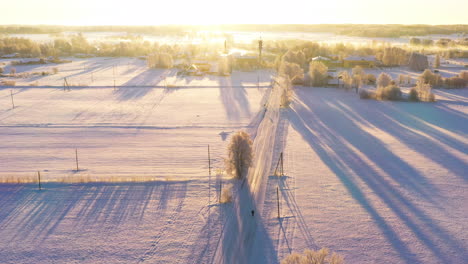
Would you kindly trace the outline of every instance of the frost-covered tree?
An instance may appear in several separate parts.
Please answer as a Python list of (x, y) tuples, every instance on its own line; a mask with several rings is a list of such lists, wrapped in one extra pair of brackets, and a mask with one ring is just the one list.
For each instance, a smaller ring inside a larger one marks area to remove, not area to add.
[(377, 81), (377, 87), (387, 87), (392, 82), (392, 78), (386, 73), (383, 72), (378, 76)]
[(172, 56), (168, 53), (160, 52), (161, 53), (157, 53), (149, 55), (148, 54), (147, 61), (148, 67), (153, 68), (164, 68), (168, 69), (173, 67), (173, 60)]
[(292, 63), (284, 61), (283, 61), (280, 66), (279, 72), (281, 75), (285, 75), (286, 77), (290, 79), (293, 84), (299, 84), (303, 83), (304, 77), (304, 72), (302, 68), (296, 63)]
[(310, 80), (312, 86), (322, 86), (327, 84), (328, 80), (328, 68), (324, 63), (315, 61), (311, 61), (309, 65), (309, 73), (308, 73)]
[(232, 136), (230, 143), (228, 147), (228, 157), (226, 160), (226, 169), (228, 173), (238, 179), (244, 178), (248, 168), (252, 165), (253, 159), (252, 141), (247, 133), (243, 131), (239, 131)]
[(343, 72), (338, 73), (338, 75), (341, 80), (342, 86), (347, 90), (352, 88), (353, 80), (350, 74), (346, 71), (341, 71)]

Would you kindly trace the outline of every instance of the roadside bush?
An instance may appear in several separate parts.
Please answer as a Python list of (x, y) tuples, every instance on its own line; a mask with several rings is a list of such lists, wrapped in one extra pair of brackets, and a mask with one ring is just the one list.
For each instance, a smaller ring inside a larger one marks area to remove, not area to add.
[(231, 186), (230, 186), (222, 189), (221, 197), (220, 199), (220, 203), (228, 203), (232, 202), (232, 190)]
[(330, 256), (328, 248), (323, 248), (317, 251), (309, 250), (308, 249), (304, 250), (303, 254), (293, 253), (282, 260), (280, 264), (343, 264), (344, 262), (343, 257), (335, 253)]
[(293, 95), (292, 88), (292, 83), (290, 79), (288, 78), (287, 77), (284, 81), (284, 84), (282, 85), (283, 89), (283, 92), (281, 96), (281, 107), (289, 107), (289, 105), (292, 99), (292, 93)]
[(418, 93), (416, 89), (417, 88), (412, 87), (409, 93), (409, 95), (408, 100), (414, 102), (420, 101), (419, 100)]
[(392, 78), (387, 73), (381, 72), (377, 79), (377, 87), (385, 87), (389, 86), (392, 81)]
[(376, 98), (382, 100), (389, 100), (393, 101), (400, 100), (402, 95), (401, 91), (399, 87), (395, 85), (389, 85), (385, 87), (378, 87), (376, 93)]
[(252, 165), (253, 159), (252, 141), (247, 133), (243, 131), (240, 131), (232, 136), (230, 143), (228, 147), (228, 157), (226, 161), (226, 171), (237, 179), (242, 179), (247, 171), (247, 169)]

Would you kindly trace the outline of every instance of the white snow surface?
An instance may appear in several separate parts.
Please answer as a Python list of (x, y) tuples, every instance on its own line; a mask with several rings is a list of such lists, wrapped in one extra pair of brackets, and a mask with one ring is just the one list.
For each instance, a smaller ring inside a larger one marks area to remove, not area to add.
[[(355, 93), (331, 88), (296, 87), (293, 102), (289, 108), (279, 108), (280, 88), (256, 88), (258, 77), (263, 86), (270, 85), (271, 72), (236, 72), (230, 77), (191, 77), (181, 81), (185, 86), (178, 88), (121, 86), (115, 89), (108, 84), (115, 61), (108, 64), (100, 84), (63, 91), (60, 87), (64, 74), (43, 87), (0, 88), (0, 177), (32, 177), (39, 170), (44, 181), (75, 177), (98, 179), (102, 177), (135, 177), (158, 179), (152, 182), (106, 183), (71, 183), (45, 182), (40, 192), (35, 184), (0, 184), (0, 263), (276, 263), (292, 252), (327, 247), (344, 256), (347, 263), (465, 263), (468, 258), (468, 184), (468, 125), (468, 90), (435, 90), (437, 103), (385, 102), (359, 99)], [(222, 167), (229, 135), (242, 128), (254, 137), (255, 164), (249, 171), (247, 180), (239, 182), (217, 174)], [(160, 70), (147, 71), (136, 61), (136, 72), (119, 77), (119, 85), (127, 83), (159, 85), (161, 75), (175, 78), (175, 72)], [(218, 204), (220, 184), (233, 187), (233, 203)], [(272, 175), (283, 151), (285, 176)], [(208, 175), (207, 150), (210, 144), (212, 175)], [(75, 147), (80, 156), (80, 170), (75, 172)], [(277, 189), (279, 194), (280, 219), (277, 215)], [(12, 90), (16, 107), (12, 110), (10, 90)], [(68, 74), (83, 74), (79, 67)]]

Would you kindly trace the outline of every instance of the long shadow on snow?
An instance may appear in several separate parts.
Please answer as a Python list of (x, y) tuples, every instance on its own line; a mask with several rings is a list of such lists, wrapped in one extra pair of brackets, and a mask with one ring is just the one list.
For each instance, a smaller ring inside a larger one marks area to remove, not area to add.
[(61, 223), (68, 218), (75, 219), (73, 225), (96, 229), (96, 232), (106, 234), (125, 222), (131, 222), (137, 224), (142, 221), (146, 210), (150, 203), (158, 202), (159, 215), (163, 216), (167, 208), (167, 202), (174, 196), (178, 199), (184, 199), (187, 187), (187, 182), (149, 182), (145, 183), (101, 183), (69, 184), (47, 183), (42, 191), (36, 191), (36, 185), (27, 184), (26, 187), (14, 185), (0, 185), (3, 193), (10, 193), (7, 198), (8, 203), (2, 203), (2, 214), (0, 214), (0, 230), (14, 226), (15, 232), (10, 239), (11, 241), (44, 240), (54, 233)]
[[(367, 198), (365, 193), (359, 187), (358, 178), (366, 183), (380, 199), (384, 201), (388, 208), (392, 210), (424, 245), (443, 263), (450, 263), (458, 257), (452, 253), (457, 251), (462, 257), (467, 254), (463, 246), (440, 227), (430, 217), (404, 197), (405, 196), (377, 171), (357, 155), (354, 150), (348, 146), (352, 145), (361, 151), (370, 159), (395, 179), (395, 174), (401, 174), (397, 177), (413, 176), (415, 171), (401, 161), (390, 152), (377, 140), (372, 136), (346, 120), (333, 113), (333, 109), (327, 106), (323, 114), (306, 99), (303, 104), (297, 101), (289, 116), (291, 124), (317, 153), (323, 161), (343, 183), (350, 193), (372, 217), (394, 249), (399, 253), (401, 258), (407, 263), (415, 263), (419, 261), (404, 241), (400, 239), (395, 230), (377, 210)], [(386, 166), (384, 163), (394, 162), (406, 169)], [(312, 118), (306, 121), (300, 115), (306, 115)], [(413, 186), (414, 190), (423, 191), (419, 188)], [(436, 241), (444, 241), (443, 246)], [(339, 123), (338, 127), (329, 125)], [(422, 180), (420, 175), (415, 176)]]
[(251, 114), (250, 105), (245, 88), (241, 87), (232, 87), (232, 81), (230, 77), (219, 77), (219, 81), (220, 89), (219, 87), (221, 101), (222, 101), (227, 117), (231, 121), (239, 121), (241, 117), (251, 118)]
[[(359, 111), (361, 117), (373, 125), (397, 138), (401, 142), (405, 145), (435, 162), (440, 166), (445, 168), (466, 181), (468, 177), (465, 172), (468, 168), (468, 164), (434, 142), (431, 138), (463, 153), (468, 153), (468, 146), (464, 143), (449, 136), (425, 123), (429, 122), (436, 126), (458, 133), (461, 136), (468, 134), (464, 119), (450, 113), (440, 108), (437, 112), (433, 111), (433, 106), (427, 105), (421, 105), (421, 107), (412, 107), (409, 111), (405, 107), (407, 103), (400, 103), (399, 106), (383, 104), (372, 111)], [(421, 135), (421, 133), (430, 137), (430, 138)], [(354, 117), (359, 118), (355, 112)], [(436, 122), (434, 116), (438, 117)], [(431, 107), (431, 111), (426, 109)], [(418, 183), (424, 184), (422, 181)]]
[[(236, 186), (237, 188), (237, 194), (232, 203), (222, 207), (223, 213), (227, 217), (223, 233), (222, 240), (221, 259), (224, 264), (250, 263), (249, 260), (254, 260), (255, 264), (260, 259), (265, 263), (276, 263), (277, 261), (273, 244), (264, 225), (262, 217), (258, 213), (257, 209), (254, 203), (254, 198), (251, 194), (248, 182), (244, 181), (245, 184), (238, 182)], [(255, 248), (261, 250), (253, 252), (254, 243), (258, 242)], [(255, 210), (257, 213), (254, 217), (251, 215), (251, 210)]]

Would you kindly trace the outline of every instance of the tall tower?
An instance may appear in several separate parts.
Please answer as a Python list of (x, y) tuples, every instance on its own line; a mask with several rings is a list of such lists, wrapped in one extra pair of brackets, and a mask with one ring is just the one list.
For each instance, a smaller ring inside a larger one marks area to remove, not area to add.
[(260, 66), (262, 60), (262, 56), (263, 40), (261, 38), (261, 36), (258, 42), (259, 56), (259, 64)]

